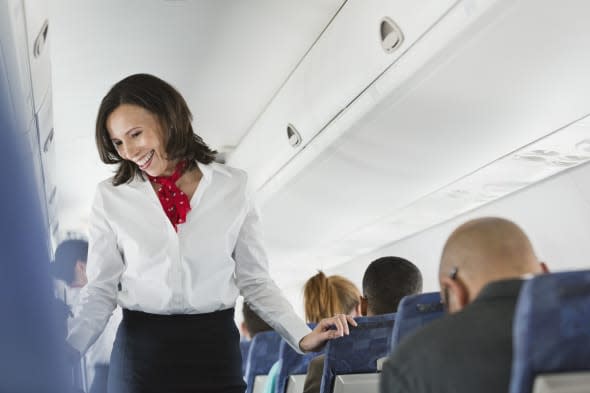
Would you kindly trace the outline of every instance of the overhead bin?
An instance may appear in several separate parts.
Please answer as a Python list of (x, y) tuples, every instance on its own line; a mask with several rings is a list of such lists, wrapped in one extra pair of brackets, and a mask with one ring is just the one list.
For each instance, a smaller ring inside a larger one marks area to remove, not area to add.
[[(455, 4), (457, 0), (429, 0), (421, 2), (419, 7), (411, 0), (398, 1), (384, 0), (364, 0), (360, 1), (348, 1), (339, 11), (232, 154), (228, 158), (228, 163), (246, 170), (250, 176), (250, 183), (253, 188), (259, 190), (299, 152), (303, 149), (340, 113), (352, 102), (377, 78), (395, 62)], [(397, 43), (394, 48), (384, 48), (383, 44), (390, 46)], [(264, 160), (259, 160), (260, 154), (264, 154)], [(299, 138), (301, 143), (292, 143)], [(264, 153), (259, 147), (264, 145)]]
[(50, 91), (51, 74), (49, 46), (51, 32), (49, 22), (49, 5), (47, 0), (24, 0), (25, 12), (27, 31), (27, 45), (28, 55), (30, 63), (35, 112), (39, 111)]
[(24, 9), (21, 0), (9, 0), (0, 3), (0, 46), (2, 65), (5, 75), (9, 90), (10, 100), (14, 109), (14, 119), (16, 122), (15, 126), (24, 133), (28, 132), (28, 127), (34, 115), (33, 98), (27, 48), (27, 36)]
[(53, 115), (51, 95), (48, 95), (43, 105), (40, 109), (37, 115), (37, 123), (43, 172), (43, 181), (48, 215), (48, 219), (50, 227), (54, 227), (57, 223), (57, 185), (55, 180), (56, 168), (56, 157), (53, 122)]

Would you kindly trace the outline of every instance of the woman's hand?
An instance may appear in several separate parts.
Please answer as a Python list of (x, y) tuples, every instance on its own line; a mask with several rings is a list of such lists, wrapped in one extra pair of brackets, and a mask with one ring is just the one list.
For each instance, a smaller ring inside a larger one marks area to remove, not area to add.
[(350, 333), (348, 324), (353, 326), (357, 326), (356, 321), (350, 316), (342, 314), (338, 314), (335, 316), (330, 318), (322, 319), (310, 333), (302, 338), (299, 344), (300, 349), (305, 352), (311, 352), (320, 350), (328, 340), (341, 337)]

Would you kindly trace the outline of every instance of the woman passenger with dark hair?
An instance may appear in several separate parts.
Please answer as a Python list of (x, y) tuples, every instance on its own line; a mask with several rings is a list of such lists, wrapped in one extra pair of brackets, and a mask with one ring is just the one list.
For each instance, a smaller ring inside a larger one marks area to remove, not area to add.
[(99, 183), (92, 207), (89, 227), (88, 284), (85, 288), (80, 313), (69, 333), (68, 342), (83, 354), (100, 333), (118, 303), (125, 310), (112, 353), (109, 380), (109, 392), (243, 392), (239, 335), (233, 319), (235, 299), (241, 293), (254, 310), (278, 332), (299, 352), (317, 350), (328, 340), (348, 333), (348, 322), (355, 324), (351, 318), (339, 315), (322, 320), (312, 332), (298, 316), (269, 276), (267, 257), (261, 243), (259, 217), (246, 190), (247, 177), (244, 172), (214, 162), (215, 154), (194, 132), (191, 124), (192, 116), (183, 97), (169, 84), (151, 75), (137, 74), (126, 78), (114, 85), (101, 102), (96, 124), (96, 141), (102, 162), (118, 165), (114, 177)]

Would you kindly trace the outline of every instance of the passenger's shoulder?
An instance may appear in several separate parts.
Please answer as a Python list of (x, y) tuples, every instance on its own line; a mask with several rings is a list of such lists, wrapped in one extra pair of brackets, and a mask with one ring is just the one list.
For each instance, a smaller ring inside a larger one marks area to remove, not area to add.
[(412, 359), (418, 362), (424, 361), (425, 358), (430, 358), (433, 354), (440, 353), (443, 348), (449, 341), (449, 335), (453, 335), (458, 331), (456, 327), (457, 323), (457, 318), (453, 315), (446, 315), (441, 318), (431, 322), (403, 339), (396, 347), (391, 356), (396, 359), (395, 364), (401, 364), (400, 361), (406, 364)]

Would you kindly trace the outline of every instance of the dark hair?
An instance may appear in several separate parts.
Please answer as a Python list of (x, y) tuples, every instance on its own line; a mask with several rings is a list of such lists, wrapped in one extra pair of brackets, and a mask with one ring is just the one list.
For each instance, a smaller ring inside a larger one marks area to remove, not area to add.
[(396, 312), (400, 301), (405, 296), (415, 294), (422, 292), (422, 276), (420, 271), (413, 263), (403, 258), (390, 256), (380, 258), (372, 262), (367, 268), (364, 275), (362, 283), (364, 295), (367, 299), (368, 305), (374, 315), (376, 315)]
[(55, 278), (63, 280), (69, 285), (74, 279), (74, 270), (76, 262), (79, 261), (86, 263), (88, 251), (88, 242), (84, 240), (71, 239), (63, 242), (57, 247), (55, 254), (55, 259), (52, 268), (52, 272)]
[(252, 310), (248, 303), (244, 302), (242, 311), (243, 311), (244, 322), (249, 333), (251, 339), (258, 333), (265, 331), (274, 330)]
[(192, 126), (192, 115), (184, 99), (178, 91), (166, 82), (154, 76), (147, 74), (136, 74), (123, 79), (112, 87), (103, 99), (100, 105), (96, 122), (96, 142), (100, 158), (105, 164), (120, 164), (112, 181), (115, 186), (129, 182), (136, 176), (143, 179), (142, 172), (134, 162), (124, 160), (118, 153), (110, 138), (106, 125), (108, 117), (118, 107), (123, 104), (129, 104), (139, 106), (156, 115), (160, 122), (164, 134), (165, 148), (168, 160), (188, 160), (188, 170), (195, 168), (198, 162), (205, 164), (209, 164), (215, 159), (216, 151), (209, 148), (201, 138), (194, 133)]
[(360, 292), (353, 282), (342, 276), (337, 275), (327, 276), (321, 271), (308, 280), (304, 287), (304, 301), (305, 315), (307, 322), (319, 323), (321, 319), (332, 317), (336, 314), (349, 314), (360, 304)]

